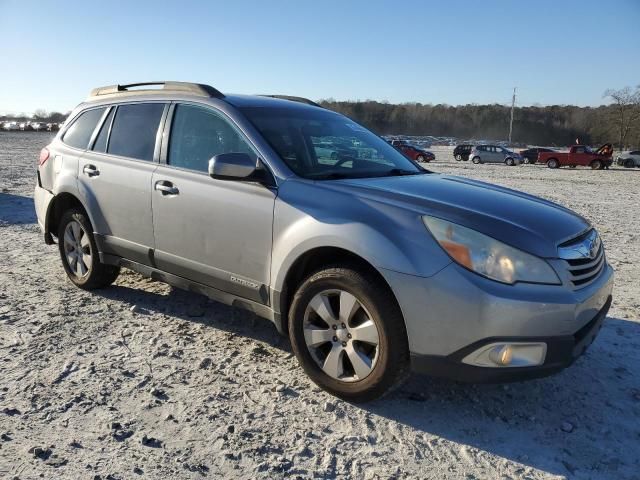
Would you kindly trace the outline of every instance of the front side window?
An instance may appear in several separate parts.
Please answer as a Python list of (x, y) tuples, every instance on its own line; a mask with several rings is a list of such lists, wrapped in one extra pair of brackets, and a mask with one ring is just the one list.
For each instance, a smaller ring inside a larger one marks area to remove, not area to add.
[(196, 106), (178, 104), (175, 108), (172, 122), (167, 163), (173, 166), (197, 171), (208, 172), (208, 161), (216, 155), (224, 153), (246, 153), (257, 158), (257, 155), (244, 138), (225, 118), (209, 109)]
[(357, 124), (346, 117), (323, 109), (254, 107), (246, 107), (241, 109), (280, 157), (296, 174), (305, 178), (322, 180), (333, 179), (417, 174), (426, 172), (416, 165), (383, 139)]
[(123, 156), (141, 160), (152, 161), (154, 153), (157, 134), (164, 107), (162, 103), (149, 103), (147, 104), (135, 104), (119, 105), (115, 114), (107, 151), (109, 154)]
[(93, 109), (83, 112), (71, 125), (63, 135), (62, 140), (64, 143), (72, 147), (83, 149), (87, 148), (93, 132), (106, 109), (106, 107)]

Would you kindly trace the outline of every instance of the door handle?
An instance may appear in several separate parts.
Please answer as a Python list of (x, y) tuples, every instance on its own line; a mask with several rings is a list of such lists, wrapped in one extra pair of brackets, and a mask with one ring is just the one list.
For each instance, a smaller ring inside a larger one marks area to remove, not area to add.
[(83, 173), (88, 176), (90, 177), (97, 176), (101, 173), (100, 172), (94, 165), (88, 164), (83, 167)]
[(154, 184), (154, 189), (160, 191), (164, 195), (178, 195), (180, 190), (171, 183), (172, 182), (162, 180), (158, 181)]

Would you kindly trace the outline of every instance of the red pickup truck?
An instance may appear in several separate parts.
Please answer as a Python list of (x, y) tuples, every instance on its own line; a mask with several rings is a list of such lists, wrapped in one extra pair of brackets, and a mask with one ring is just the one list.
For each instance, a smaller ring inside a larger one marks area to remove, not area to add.
[(568, 166), (571, 168), (578, 166), (589, 166), (596, 171), (612, 164), (612, 159), (613, 149), (611, 144), (605, 144), (594, 152), (590, 147), (583, 145), (575, 145), (570, 148), (569, 152), (540, 152), (538, 155), (538, 163), (544, 163), (550, 168), (558, 168), (562, 166)]

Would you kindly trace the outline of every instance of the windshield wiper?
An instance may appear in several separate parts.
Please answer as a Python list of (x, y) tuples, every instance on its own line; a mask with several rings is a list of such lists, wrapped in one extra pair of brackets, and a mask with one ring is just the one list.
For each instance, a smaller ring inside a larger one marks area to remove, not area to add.
[(344, 173), (336, 172), (331, 172), (331, 173), (311, 175), (308, 175), (307, 178), (315, 180), (332, 180), (339, 179), (352, 178), (352, 175), (348, 175)]
[(385, 172), (385, 175), (392, 176), (397, 176), (414, 175), (427, 173), (427, 171), (426, 170), (416, 171), (397, 168), (392, 169)]

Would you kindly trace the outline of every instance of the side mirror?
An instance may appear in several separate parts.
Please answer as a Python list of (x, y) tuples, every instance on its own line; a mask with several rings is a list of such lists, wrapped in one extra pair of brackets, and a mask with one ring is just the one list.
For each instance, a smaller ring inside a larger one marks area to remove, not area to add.
[(244, 179), (250, 176), (256, 171), (257, 165), (257, 160), (246, 153), (223, 153), (215, 156), (209, 160), (208, 171), (209, 175), (213, 178), (230, 180), (239, 179)]

